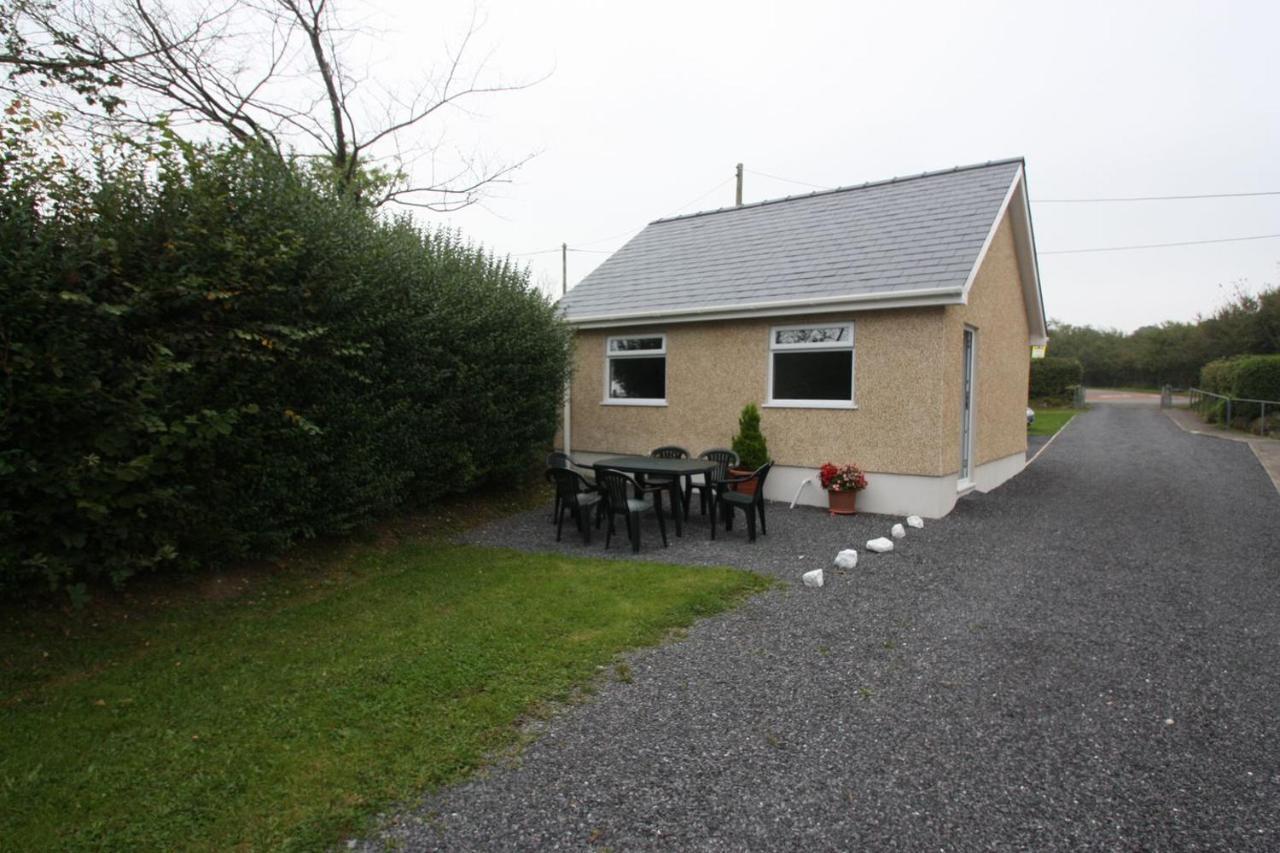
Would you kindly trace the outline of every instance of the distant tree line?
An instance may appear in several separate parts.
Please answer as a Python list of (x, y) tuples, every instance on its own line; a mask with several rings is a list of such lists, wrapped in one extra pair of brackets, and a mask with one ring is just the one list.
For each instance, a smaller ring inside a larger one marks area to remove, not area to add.
[(1280, 354), (1280, 287), (1272, 287), (1255, 295), (1238, 290), (1230, 300), (1212, 315), (1192, 322), (1169, 322), (1140, 328), (1131, 333), (1051, 321), (1049, 353), (1056, 357), (1079, 359), (1084, 368), (1084, 383), (1093, 386), (1160, 386), (1167, 383), (1177, 387), (1186, 387), (1198, 383), (1201, 368), (1210, 361), (1240, 355)]

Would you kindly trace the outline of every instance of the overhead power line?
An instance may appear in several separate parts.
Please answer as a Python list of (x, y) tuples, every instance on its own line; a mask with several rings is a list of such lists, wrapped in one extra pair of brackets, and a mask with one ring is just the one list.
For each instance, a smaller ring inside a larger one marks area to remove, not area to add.
[(730, 177), (718, 183), (702, 194), (688, 202), (682, 205), (670, 214), (662, 218), (671, 218), (678, 215), (687, 208), (703, 200), (722, 188), (736, 178)]
[(835, 189), (832, 187), (819, 185), (787, 178), (750, 169), (744, 170), (750, 174), (796, 185), (809, 187), (818, 190), (828, 190)]
[[(522, 253), (514, 253), (510, 257), (524, 257), (552, 253), (559, 253), (564, 251), (561, 247), (547, 249)], [(570, 253), (593, 253), (612, 254), (612, 252), (605, 250), (580, 249), (570, 247), (566, 249)]]
[(1040, 255), (1071, 254), (1123, 251), (1210, 244), (1249, 241), (1267, 239), (1280, 238), (1280, 233), (1263, 235), (1165, 243), (1074, 249), (1036, 252)]
[(611, 242), (626, 236), (633, 235), (641, 229), (634, 226), (626, 230), (604, 237), (587, 241), (581, 242), (577, 245), (586, 246), (597, 245), (601, 243)]
[(1162, 201), (1231, 198), (1274, 196), (1280, 195), (1280, 191), (1261, 191), (1255, 192), (1220, 193), (1216, 194), (1178, 195), (1129, 197), (1068, 198), (1032, 199), (1032, 203), (1097, 203)]

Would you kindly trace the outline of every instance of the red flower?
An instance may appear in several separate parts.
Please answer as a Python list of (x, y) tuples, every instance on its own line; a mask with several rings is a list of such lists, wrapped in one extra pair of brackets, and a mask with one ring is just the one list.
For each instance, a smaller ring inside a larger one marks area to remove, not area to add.
[(855, 464), (836, 465), (827, 461), (820, 468), (820, 481), (823, 488), (834, 492), (859, 491), (865, 489), (868, 484), (867, 475)]

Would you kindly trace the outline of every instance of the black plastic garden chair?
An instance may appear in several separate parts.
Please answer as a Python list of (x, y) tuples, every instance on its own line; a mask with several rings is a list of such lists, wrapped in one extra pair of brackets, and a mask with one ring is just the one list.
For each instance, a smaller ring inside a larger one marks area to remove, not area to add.
[(546, 472), (547, 479), (554, 484), (556, 493), (556, 542), (561, 541), (561, 537), (564, 513), (567, 509), (575, 521), (584, 539), (584, 543), (589, 544), (592, 521), (591, 510), (600, 506), (602, 501), (602, 494), (581, 475), (567, 468), (549, 467)]
[[(720, 512), (723, 517), (726, 531), (732, 530), (734, 509), (741, 509), (746, 513), (749, 541), (755, 542), (755, 516), (759, 513), (761, 533), (767, 535), (764, 500), (764, 491), (766, 479), (773, 465), (772, 461), (766, 463), (746, 477), (724, 479), (713, 484), (712, 510), (713, 514), (712, 538), (715, 539), (715, 512)], [(736, 485), (743, 484), (754, 480), (756, 485), (754, 493), (749, 494), (732, 488)]]
[(716, 448), (702, 451), (697, 458), (716, 462), (716, 468), (703, 478), (703, 482), (695, 482), (691, 476), (686, 480), (684, 505), (685, 517), (687, 521), (693, 489), (698, 490), (700, 499), (700, 510), (702, 515), (707, 515), (708, 498), (711, 494), (716, 481), (723, 481), (729, 477), (728, 468), (739, 465), (739, 456), (733, 451), (726, 448)]
[[(675, 493), (686, 488), (681, 482), (682, 478), (687, 481), (689, 479), (680, 475), (665, 476), (653, 475), (648, 475), (642, 478), (638, 478), (643, 485), (651, 482), (655, 485), (660, 484), (667, 488), (671, 496), (672, 513), (674, 513), (679, 505), (680, 496)], [(652, 458), (675, 459), (687, 459), (691, 457), (689, 451), (679, 446), (669, 445), (656, 448), (648, 454)]]
[[(553, 451), (546, 456), (545, 464), (548, 469), (567, 469), (576, 473), (594, 490), (595, 484), (591, 476), (582, 472), (592, 470), (591, 468), (575, 461), (571, 456), (563, 452)], [(553, 507), (551, 522), (556, 523), (560, 514), (561, 500), (557, 493)]]
[[(603, 498), (603, 510), (608, 519), (605, 547), (608, 548), (614, 531), (614, 516), (621, 515), (626, 517), (628, 537), (634, 553), (639, 553), (641, 540), (641, 515), (649, 511), (656, 512), (664, 547), (669, 546), (662, 509), (661, 492), (669, 487), (665, 484), (645, 487), (623, 472), (612, 469), (602, 469), (597, 472), (597, 482)], [(634, 490), (634, 498), (629, 490)]]

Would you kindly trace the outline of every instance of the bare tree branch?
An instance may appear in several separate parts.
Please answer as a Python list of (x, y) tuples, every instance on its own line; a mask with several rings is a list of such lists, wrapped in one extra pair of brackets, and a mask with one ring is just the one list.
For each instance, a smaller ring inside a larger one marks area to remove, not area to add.
[(318, 74), (323, 84), (332, 115), (332, 143), (330, 147), (337, 167), (345, 167), (348, 155), (343, 109), (343, 101), (338, 90), (333, 67), (323, 41), (324, 29), (325, 0), (308, 0), (308, 7), (305, 13), (295, 0), (279, 0), (282, 6), (292, 14), (295, 22), (305, 35), (309, 43)]
[[(391, 202), (409, 207), (427, 209), (437, 212), (453, 212), (481, 201), (480, 191), (495, 184), (510, 183), (512, 174), (531, 160), (534, 155), (530, 154), (518, 162), (483, 172), (464, 185), (458, 183), (461, 173), (443, 181), (421, 186), (405, 185), (388, 190), (377, 202), (378, 206)], [(433, 201), (420, 201), (413, 197), (421, 194), (435, 194), (443, 198)]]
[[(282, 156), (327, 157), (341, 185), (355, 193), (374, 192), (373, 205), (393, 203), (439, 211), (455, 210), (475, 202), (489, 185), (506, 182), (530, 157), (489, 169), (462, 155), (440, 181), (434, 178), (439, 145), (430, 141), (446, 108), (467, 112), (464, 104), (490, 94), (517, 91), (541, 81), (509, 84), (485, 74), (488, 57), (474, 65), (469, 61), (480, 26), (475, 12), (454, 49), (448, 49), (441, 75), (412, 87), (365, 89), (366, 75), (352, 74), (345, 62), (346, 49), (367, 32), (342, 27), (333, 0), (9, 0), (0, 1), (0, 89), (25, 94), (33, 101), (73, 113), (86, 125), (128, 130), (162, 123), (204, 139), (210, 127), (238, 141), (256, 140)], [(431, 178), (424, 180), (414, 172), (423, 153), (431, 154)], [(367, 177), (383, 183), (390, 175), (395, 185), (370, 191)]]

